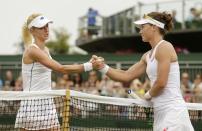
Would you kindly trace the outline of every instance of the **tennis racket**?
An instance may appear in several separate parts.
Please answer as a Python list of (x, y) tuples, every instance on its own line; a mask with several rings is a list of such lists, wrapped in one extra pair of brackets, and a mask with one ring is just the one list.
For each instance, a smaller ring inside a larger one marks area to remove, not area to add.
[(132, 98), (137, 99), (141, 99), (137, 94), (130, 89), (129, 91), (128, 89), (128, 93)]

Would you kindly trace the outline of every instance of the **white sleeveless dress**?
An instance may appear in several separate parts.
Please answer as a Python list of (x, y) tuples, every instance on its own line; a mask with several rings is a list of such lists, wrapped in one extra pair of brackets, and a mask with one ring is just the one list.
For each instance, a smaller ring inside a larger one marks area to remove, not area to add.
[[(16, 117), (15, 128), (23, 128), (29, 130), (36, 130), (49, 129), (55, 127), (59, 127), (60, 125), (59, 123), (55, 105), (53, 101), (53, 99), (42, 99), (38, 100), (31, 100), (21, 101), (21, 105), (19, 109)], [(44, 91), (51, 90), (51, 69), (48, 68), (41, 64), (37, 62), (33, 62), (32, 64), (24, 64), (22, 61), (22, 69), (23, 87), (23, 91)], [(36, 48), (40, 48), (35, 44), (33, 44), (29, 46), (35, 46)], [(49, 56), (51, 58), (50, 53)]]
[[(194, 131), (194, 130), (190, 121), (190, 120), (187, 108), (182, 96), (180, 89), (180, 77), (179, 66), (178, 62), (174, 62), (170, 63), (170, 70), (168, 76), (168, 80), (166, 86), (163, 90), (161, 94), (157, 96), (152, 98), (151, 102), (153, 103), (154, 111), (154, 125), (153, 130), (156, 131)], [(157, 68), (158, 62), (155, 58), (156, 49), (157, 49), (159, 45), (164, 41), (162, 40), (155, 46), (150, 58), (150, 52), (147, 54), (146, 59), (147, 63), (147, 67), (146, 71), (149, 78), (151, 82), (152, 87), (157, 78)]]

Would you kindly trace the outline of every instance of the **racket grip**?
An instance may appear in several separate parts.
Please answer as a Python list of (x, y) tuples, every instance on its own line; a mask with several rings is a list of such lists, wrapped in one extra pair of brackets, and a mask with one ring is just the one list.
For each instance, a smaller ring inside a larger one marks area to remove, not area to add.
[(130, 89), (129, 91), (128, 89), (128, 93), (132, 98), (137, 99), (141, 99), (139, 96)]

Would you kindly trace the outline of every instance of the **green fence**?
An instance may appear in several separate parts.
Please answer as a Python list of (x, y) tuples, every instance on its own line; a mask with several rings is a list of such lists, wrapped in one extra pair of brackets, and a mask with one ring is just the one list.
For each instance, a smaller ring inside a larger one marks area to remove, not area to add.
[[(191, 80), (193, 80), (196, 74), (200, 73), (201, 75), (202, 73), (202, 53), (195, 53), (191, 54), (179, 54), (178, 57), (180, 65), (181, 72), (187, 71), (190, 75)], [(132, 65), (137, 62), (141, 58), (142, 54), (121, 55), (110, 54), (96, 54), (96, 55), (104, 57), (106, 62), (111, 66), (116, 68), (127, 69)], [(21, 60), (22, 56), (20, 55), (3, 55), (5, 56), (0, 56), (0, 77), (4, 79), (5, 73), (8, 69), (9, 70), (13, 71), (15, 77), (19, 76), (19, 75), (21, 71)], [(68, 64), (83, 63), (87, 61), (91, 58), (92, 54), (88, 55), (56, 55), (52, 56), (53, 58), (63, 64)]]

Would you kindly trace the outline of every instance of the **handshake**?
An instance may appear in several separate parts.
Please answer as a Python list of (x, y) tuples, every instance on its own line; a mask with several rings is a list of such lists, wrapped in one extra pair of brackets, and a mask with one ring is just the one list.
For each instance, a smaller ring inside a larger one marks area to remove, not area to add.
[(93, 55), (90, 60), (90, 61), (83, 64), (84, 66), (84, 71), (91, 71), (92, 69), (99, 70), (102, 74), (106, 74), (109, 69), (109, 66), (105, 64), (105, 61), (103, 57), (99, 57), (95, 55)]

